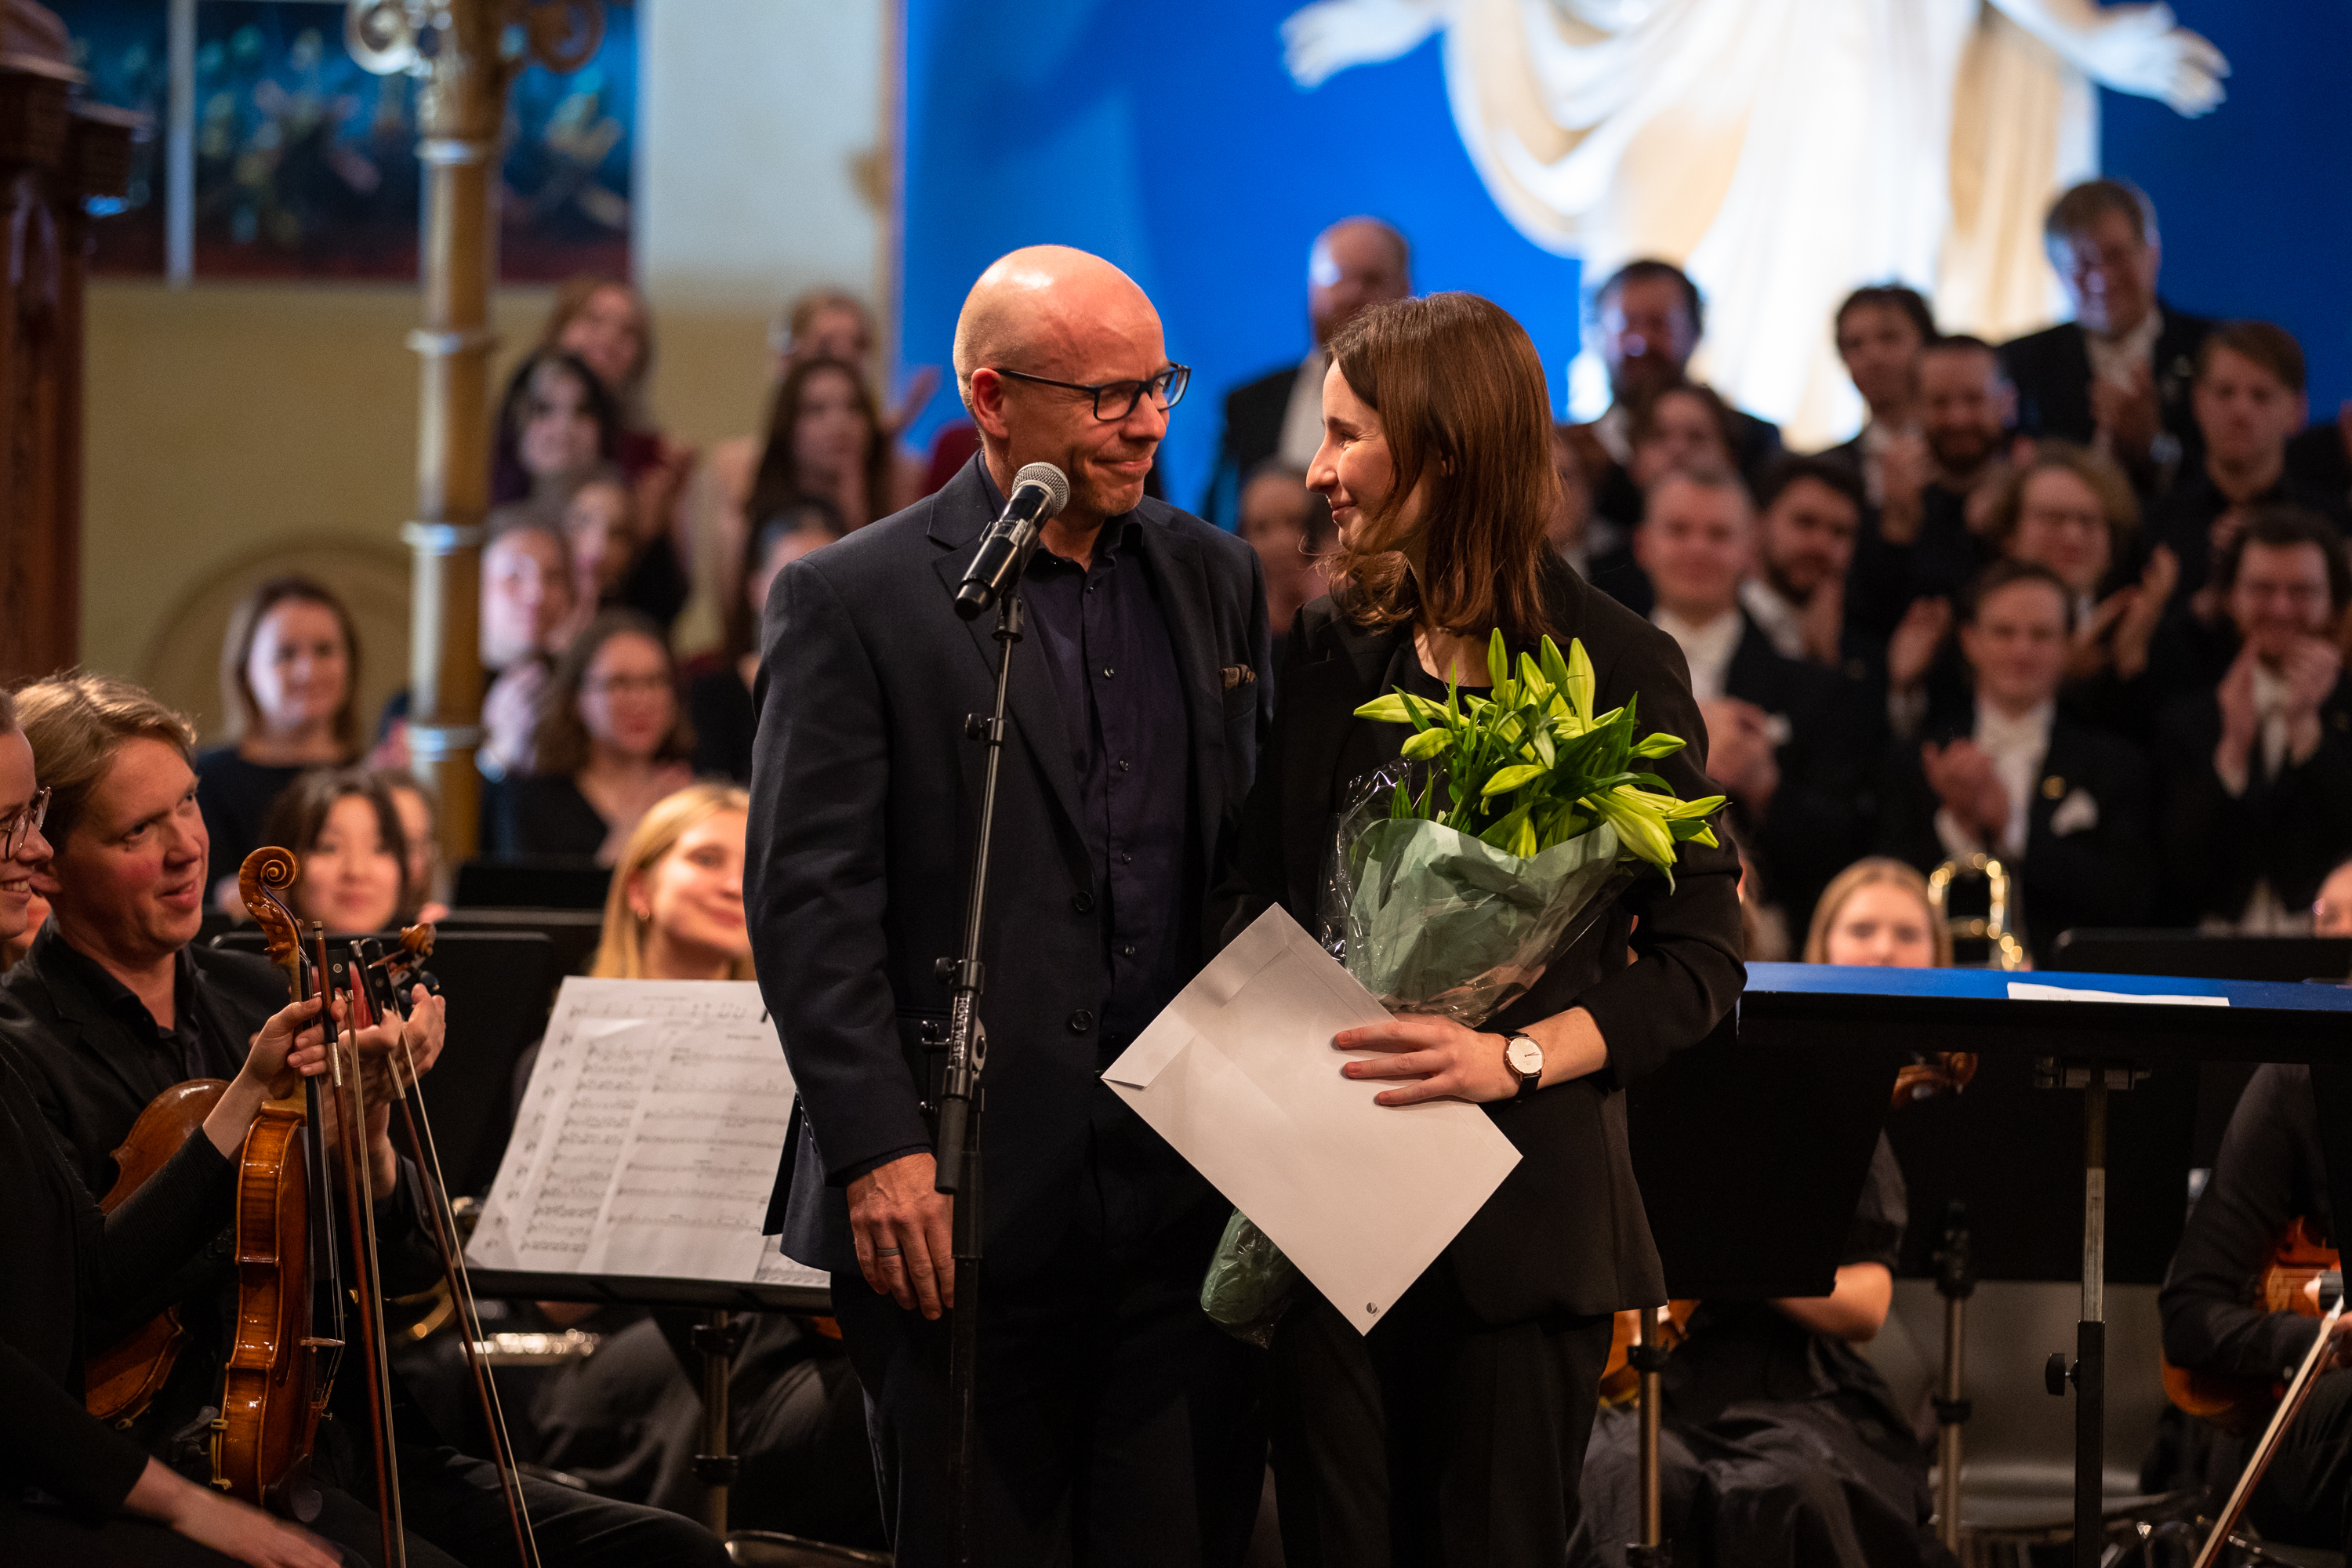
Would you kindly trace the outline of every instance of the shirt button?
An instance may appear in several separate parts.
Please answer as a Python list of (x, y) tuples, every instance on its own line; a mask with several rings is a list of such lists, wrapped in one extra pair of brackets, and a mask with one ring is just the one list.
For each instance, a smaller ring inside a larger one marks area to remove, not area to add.
[(1108, 679), (1115, 676), (1115, 668), (1105, 666), (1102, 670), (1103, 679)]
[(1122, 864), (1133, 864), (1133, 854), (1122, 852), (1119, 858)]
[(1137, 949), (1133, 944), (1127, 944), (1122, 946), (1121, 951), (1122, 956), (1131, 957), (1135, 955)]
[(1092, 912), (1096, 906), (1095, 897), (1088, 891), (1080, 891), (1073, 896), (1071, 901), (1073, 909), (1079, 913), (1084, 914)]
[(1127, 759), (1119, 759), (1117, 764), (1119, 771), (1123, 773), (1129, 771), (1130, 764)]
[(1081, 1008), (1072, 1012), (1066, 1021), (1067, 1030), (1076, 1035), (1083, 1035), (1091, 1031), (1095, 1022), (1094, 1015), (1088, 1010)]

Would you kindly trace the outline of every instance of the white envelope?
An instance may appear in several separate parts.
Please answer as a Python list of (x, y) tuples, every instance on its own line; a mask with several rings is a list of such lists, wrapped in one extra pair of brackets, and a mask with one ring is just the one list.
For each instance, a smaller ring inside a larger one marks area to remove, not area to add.
[(1258, 1226), (1360, 1331), (1367, 1331), (1459, 1232), (1519, 1160), (1518, 1152), (1480, 1108), (1454, 1100), (1395, 1109), (1373, 1102), (1383, 1084), (1343, 1079), (1342, 1063), (1379, 1053), (1335, 1051), (1331, 1037), (1344, 1028), (1388, 1021), (1389, 1013), (1279, 907), (1270, 909), (1204, 969), (1103, 1075), (1106, 1083)]

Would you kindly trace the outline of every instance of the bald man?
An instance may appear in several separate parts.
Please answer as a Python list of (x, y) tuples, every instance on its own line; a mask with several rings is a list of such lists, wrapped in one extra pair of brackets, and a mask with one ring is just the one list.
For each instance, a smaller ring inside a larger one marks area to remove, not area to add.
[(1027, 634), (1011, 651), (1010, 705), (988, 888), (985, 1242), (979, 1380), (983, 1477), (982, 1562), (1190, 1565), (1236, 1561), (1245, 1546), (1264, 1472), (1245, 1350), (1206, 1322), (1196, 1297), (1229, 1205), (1100, 1083), (1099, 1074), (1193, 975), (1206, 949), (1202, 893), (1248, 789), (1270, 715), (1269, 643), (1262, 573), (1245, 542), (1143, 495), (1144, 479), (1184, 383), (1149, 299), (1119, 270), (1083, 251), (1034, 247), (1002, 258), (972, 287), (955, 335), (954, 371), (982, 448), (940, 493), (785, 567), (769, 595), (763, 628), (746, 896), (758, 972), (802, 1095), (771, 1213), (786, 1254), (831, 1271), (835, 1311), (861, 1381), (896, 1562), (909, 1568), (947, 1562), (950, 1539), (946, 1349), (956, 1282), (926, 1106), (951, 994), (934, 965), (958, 950), (983, 755), (964, 723), (992, 706), (993, 617), (958, 619), (951, 596), (1020, 468), (1045, 460), (1066, 473), (1071, 500), (1047, 526), (1022, 579)]
[(1224, 426), (1218, 461), (1202, 510), (1221, 526), (1238, 527), (1243, 481), (1270, 461), (1304, 473), (1321, 441), (1321, 389), (1329, 361), (1325, 346), (1339, 330), (1370, 306), (1411, 296), (1411, 248), (1401, 232), (1376, 218), (1358, 216), (1336, 222), (1316, 237), (1307, 258), (1307, 304), (1314, 345), (1302, 362), (1276, 369), (1231, 391), (1224, 401)]

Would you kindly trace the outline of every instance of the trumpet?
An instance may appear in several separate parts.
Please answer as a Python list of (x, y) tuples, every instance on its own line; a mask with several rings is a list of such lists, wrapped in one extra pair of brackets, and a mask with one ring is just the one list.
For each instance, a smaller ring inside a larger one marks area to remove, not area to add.
[[(1931, 907), (1955, 942), (1980, 942), (1988, 944), (1987, 960), (1977, 966), (2013, 972), (2025, 966), (2026, 953), (2015, 936), (2011, 919), (2012, 878), (1999, 858), (1981, 852), (1941, 863), (1927, 879)], [(1953, 916), (1949, 911), (1949, 892), (1957, 879), (1983, 880), (1987, 886), (1987, 912), (1981, 916)]]

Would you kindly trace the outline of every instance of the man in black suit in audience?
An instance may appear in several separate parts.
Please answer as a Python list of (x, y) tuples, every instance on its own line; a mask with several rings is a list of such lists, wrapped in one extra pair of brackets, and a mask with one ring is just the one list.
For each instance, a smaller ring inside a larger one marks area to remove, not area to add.
[[(1683, 384), (1704, 331), (1704, 301), (1696, 285), (1678, 266), (1653, 258), (1631, 261), (1604, 281), (1593, 298), (1594, 318), (1612, 397), (1611, 406), (1589, 426), (1615, 465), (1601, 487), (1599, 506), (1606, 515), (1633, 515), (1622, 492), (1633, 484), (1625, 470), (1630, 460), (1633, 412), (1660, 392)], [(1729, 435), (1734, 464), (1751, 489), (1783, 448), (1778, 426), (1741, 411), (1729, 408)]]
[(2152, 827), (2147, 758), (2128, 742), (2078, 727), (2058, 712), (2056, 702), (2069, 644), (2073, 599), (2063, 583), (2043, 566), (2003, 561), (1987, 569), (1969, 594), (1959, 639), (1974, 684), (1973, 714), (1966, 721), (1935, 726), (1922, 742), (1899, 742), (1887, 769), (1882, 796), (1882, 847), (1924, 870), (1980, 852), (1996, 856), (2015, 878), (2011, 921), (2039, 963), (2048, 964), (2058, 935), (2070, 928), (2143, 924), (2153, 890)]
[(2055, 201), (2045, 221), (2045, 240), (2054, 268), (2074, 306), (2075, 320), (2013, 341), (2000, 350), (2008, 374), (2019, 392), (2019, 426), (2025, 434), (2104, 447), (2146, 496), (2160, 492), (2179, 472), (2195, 468), (2202, 445), (2189, 405), (2197, 350), (2211, 323), (2173, 310), (2157, 292), (2161, 249), (2154, 209), (2145, 194), (2127, 182), (2102, 178), (2074, 186)]
[(2352, 851), (2352, 687), (2333, 634), (2352, 597), (2352, 570), (2333, 524), (2292, 507), (2259, 510), (2216, 562), (2214, 579), (2242, 644), (2218, 685), (2179, 700), (2159, 720), (2158, 761), (2168, 792), (2163, 826), (2169, 921), (2258, 932), (2303, 931), (2322, 878)]
[(1867, 678), (1874, 652), (1865, 642), (1850, 637), (1845, 614), (1847, 577), (1865, 508), (1862, 482), (1850, 464), (1827, 455), (1785, 457), (1768, 470), (1757, 495), (1759, 520), (1755, 565), (1741, 585), (1740, 603), (1749, 616), (1782, 658), (1809, 661), (1860, 679)]
[(1143, 496), (1142, 483), (1182, 385), (1154, 308), (1134, 282), (1098, 257), (1042, 246), (1001, 258), (968, 296), (954, 342), (958, 385), (984, 445), (937, 495), (784, 568), (765, 607), (745, 902), (757, 967), (801, 1093), (771, 1213), (787, 1255), (831, 1271), (834, 1310), (863, 1388), (895, 1561), (923, 1568), (950, 1560), (949, 1312), (968, 1310), (936, 1173), (928, 1088), (953, 994), (934, 965), (959, 950), (983, 752), (966, 734), (967, 715), (990, 711), (999, 656), (992, 616), (961, 620), (952, 598), (1023, 466), (1046, 460), (1065, 469), (1071, 499), (1045, 528), (1023, 579), (1027, 636), (1010, 649), (1011, 720), (998, 786), (982, 1017), (988, 1026), (984, 1293), (979, 1305), (980, 1562), (1192, 1565), (1236, 1560), (1248, 1540), (1265, 1469), (1263, 1436), (1251, 1442), (1251, 1352), (1213, 1327), (1198, 1307), (1201, 1281), (1231, 1206), (1100, 1081), (1099, 1074), (1194, 974), (1207, 949), (1206, 884), (1237, 820), (1271, 717), (1271, 658), (1263, 575), (1246, 542)]
[(1305, 473), (1321, 440), (1321, 389), (1329, 361), (1325, 345), (1340, 328), (1370, 306), (1412, 295), (1410, 246), (1399, 230), (1378, 219), (1358, 216), (1335, 223), (1317, 237), (1308, 258), (1308, 310), (1315, 345), (1302, 362), (1274, 370), (1227, 393), (1223, 407), (1224, 422), (1218, 459), (1201, 509), (1203, 518), (1229, 529), (1238, 526), (1241, 488), (1269, 461)]
[(1870, 840), (1869, 767), (1884, 739), (1871, 721), (1862, 686), (1832, 669), (1782, 655), (1741, 605), (1741, 586), (1756, 562), (1757, 519), (1746, 489), (1732, 474), (1674, 472), (1651, 487), (1633, 548), (1654, 591), (1652, 621), (1680, 645), (1708, 732), (1708, 773), (1731, 797), (1738, 836), (1764, 880), (1766, 900), (1781, 906), (1792, 929), (1800, 929), (1828, 879), (1865, 851)]
[(1920, 437), (1920, 359), (1926, 346), (1939, 337), (1928, 302), (1916, 289), (1896, 283), (1858, 288), (1843, 301), (1834, 319), (1834, 339), (1840, 357), (1865, 406), (1865, 422), (1854, 437), (1822, 454), (1844, 462), (1861, 477), (1871, 503), (1876, 505), (1884, 496), (1882, 466), (1891, 447), (1908, 445), (1915, 457)]
[[(2281, 504), (2299, 506), (2342, 521), (2343, 497), (2308, 487), (2288, 471), (2287, 445), (2307, 418), (2305, 357), (2294, 336), (2273, 324), (2249, 321), (2221, 323), (2207, 336), (2199, 352), (2190, 403), (2202, 440), (2202, 455), (2148, 510), (2147, 532), (2151, 542), (2169, 545), (2180, 565), (2176, 595), (2186, 597), (2207, 586), (2213, 557), (2241, 531), (2253, 508)], [(2208, 602), (2195, 605), (2203, 619), (2219, 619), (2220, 605)]]

